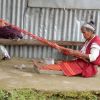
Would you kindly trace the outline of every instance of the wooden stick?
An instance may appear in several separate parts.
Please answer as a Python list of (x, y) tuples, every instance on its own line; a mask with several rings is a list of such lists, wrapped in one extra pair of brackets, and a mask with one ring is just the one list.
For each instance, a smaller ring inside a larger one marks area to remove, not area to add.
[[(5, 39), (0, 39), (0, 44), (7, 45), (31, 45), (44, 46), (48, 46), (48, 45), (36, 40), (32, 39), (23, 39), (19, 40)], [(83, 42), (76, 42), (72, 41), (74, 42), (70, 41), (54, 41), (50, 40), (50, 42), (52, 42), (56, 43), (61, 46), (82, 46), (83, 44)]]

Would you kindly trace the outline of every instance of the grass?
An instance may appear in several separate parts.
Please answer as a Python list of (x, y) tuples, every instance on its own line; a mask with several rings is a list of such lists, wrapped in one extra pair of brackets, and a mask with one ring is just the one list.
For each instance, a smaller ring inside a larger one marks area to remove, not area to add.
[(0, 93), (0, 100), (100, 100), (100, 91), (76, 91), (78, 92), (74, 91), (67, 91), (65, 92), (66, 91), (61, 92), (60, 90), (60, 92), (54, 91), (45, 91), (41, 90), (29, 89), (20, 89), (6, 90), (2, 90), (1, 88)]

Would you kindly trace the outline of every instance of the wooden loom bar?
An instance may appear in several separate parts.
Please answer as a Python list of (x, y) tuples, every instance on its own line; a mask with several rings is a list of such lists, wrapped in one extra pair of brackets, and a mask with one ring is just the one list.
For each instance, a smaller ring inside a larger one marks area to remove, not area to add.
[[(5, 45), (34, 45), (43, 46), (47, 46), (47, 44), (41, 42), (33, 39), (28, 39), (16, 40), (4, 39), (0, 39), (0, 44)], [(84, 43), (82, 42), (80, 42), (76, 41), (78, 42), (74, 41), (49, 41), (52, 42), (59, 44), (57, 45), (64, 46), (80, 46)]]

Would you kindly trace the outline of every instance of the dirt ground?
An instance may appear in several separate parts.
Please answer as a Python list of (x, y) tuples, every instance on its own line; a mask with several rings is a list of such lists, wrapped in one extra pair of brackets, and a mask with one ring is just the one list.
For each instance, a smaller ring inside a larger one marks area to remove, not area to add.
[[(89, 78), (77, 77), (79, 76), (75, 77), (69, 77), (58, 75), (39, 74), (35, 73), (33, 69), (32, 59), (13, 58), (10, 60), (4, 61), (0, 61), (0, 88), (4, 89), (8, 89), (23, 88), (34, 88), (40, 90), (56, 90), (61, 91), (74, 90), (78, 91), (91, 90), (100, 90), (100, 72), (98, 72), (98, 73), (95, 77)], [(98, 69), (100, 69), (99, 67)]]

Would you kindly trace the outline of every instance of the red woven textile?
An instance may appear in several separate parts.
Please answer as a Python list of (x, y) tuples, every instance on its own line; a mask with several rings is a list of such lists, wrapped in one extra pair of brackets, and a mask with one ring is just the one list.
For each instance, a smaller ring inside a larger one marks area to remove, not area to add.
[(56, 44), (57, 43), (51, 42), (41, 37), (37, 36), (34, 34), (25, 30), (18, 27), (9, 23), (2, 19), (0, 19), (0, 22), (3, 22), (5, 25), (10, 26), (14, 29), (21, 33), (21, 32), (24, 33), (24, 34), (29, 36), (37, 40), (50, 46), (56, 49), (60, 50), (64, 50), (64, 51), (67, 56), (70, 52), (70, 49), (69, 48), (65, 48)]
[(44, 70), (54, 70), (58, 71), (62, 70), (60, 65), (58, 64), (48, 64), (50, 65), (43, 66), (39, 69), (42, 70), (40, 69)]
[(60, 63), (61, 68), (64, 74), (64, 75), (69, 76), (77, 75), (82, 73), (82, 69), (80, 67), (77, 63), (76, 61), (68, 61)]
[(95, 75), (96, 75), (97, 71), (97, 67), (94, 65), (90, 63), (88, 63), (82, 60), (78, 59), (76, 60), (69, 61), (58, 63), (60, 64), (56, 64), (52, 65), (54, 64), (50, 65), (52, 64), (45, 66), (44, 66), (40, 69), (45, 70), (62, 70), (64, 74), (64, 75), (69, 76), (73, 76), (81, 74), (83, 77), (91, 77)]
[(46, 66), (42, 66), (41, 69), (44, 70), (58, 70), (56, 71), (62, 70), (64, 74), (64, 75), (69, 76), (77, 75), (82, 73), (82, 70), (79, 66), (75, 61), (65, 61), (67, 62), (62, 62), (58, 64), (51, 64)]
[[(85, 62), (82, 60), (74, 60), (76, 61), (71, 61), (63, 62), (57, 65), (51, 66), (52, 65), (47, 65), (49, 66), (45, 69), (51, 69), (52, 67), (52, 70), (62, 70), (63, 71), (65, 75), (70, 76), (81, 74), (85, 77), (90, 77), (96, 74), (97, 73), (97, 69), (94, 64), (89, 63)], [(21, 31), (23, 33), (26, 35), (27, 35), (39, 41), (49, 45), (50, 46), (59, 50), (62, 50), (65, 55), (67, 55), (71, 54), (71, 49), (67, 48), (65, 48), (56, 44), (57, 43), (50, 42), (47, 40), (43, 38), (39, 37), (34, 34), (30, 33), (32, 32), (27, 32), (27, 31), (16, 26), (9, 23), (2, 19), (0, 19), (1, 22), (2, 20), (5, 24), (6, 25), (11, 26), (19, 32), (20, 35)], [(98, 64), (99, 64), (99, 61), (95, 62)]]

